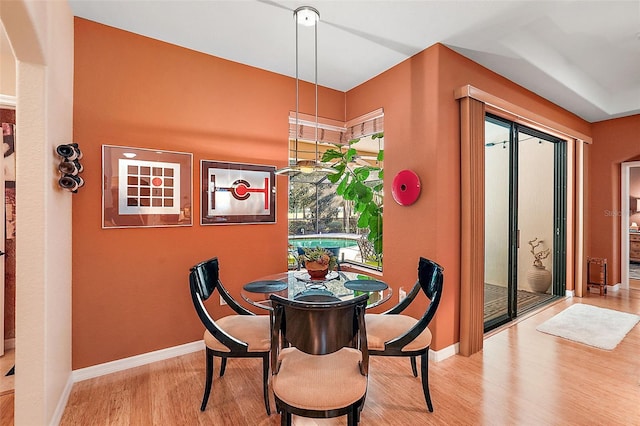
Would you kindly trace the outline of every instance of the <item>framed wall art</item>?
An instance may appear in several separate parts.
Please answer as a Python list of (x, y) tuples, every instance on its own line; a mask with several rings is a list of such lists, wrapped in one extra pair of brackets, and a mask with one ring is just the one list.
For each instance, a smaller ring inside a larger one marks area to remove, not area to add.
[(201, 225), (218, 224), (224, 224), (275, 223), (275, 166), (269, 166), (201, 160)]
[(15, 124), (2, 122), (4, 160), (3, 163), (4, 171), (5, 187), (10, 187), (15, 188), (15, 165), (16, 161), (15, 150)]
[(15, 179), (15, 162), (16, 158), (15, 151), (15, 110), (2, 110), (8, 114), (2, 114), (2, 116), (8, 115), (12, 122), (11, 123), (1, 122), (3, 138), (4, 159), (3, 163), (5, 184), (5, 239), (15, 239), (16, 223), (15, 207), (16, 205)]
[(103, 183), (102, 201), (103, 205), (103, 228), (152, 227), (192, 226), (192, 154), (168, 151), (107, 145), (103, 145), (102, 159)]

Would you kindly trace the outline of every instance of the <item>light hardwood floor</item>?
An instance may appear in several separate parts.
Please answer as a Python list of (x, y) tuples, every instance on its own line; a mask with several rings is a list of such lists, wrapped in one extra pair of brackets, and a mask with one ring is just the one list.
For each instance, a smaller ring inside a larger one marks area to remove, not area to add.
[(15, 361), (15, 348), (10, 348), (6, 349), (4, 355), (0, 357), (0, 395), (2, 395), (13, 392), (14, 386), (14, 380), (15, 376), (13, 375), (6, 376), (6, 375), (14, 365)]
[(6, 376), (7, 372), (13, 367), (15, 358), (15, 350), (12, 348), (5, 350), (5, 354), (0, 359), (0, 425), (13, 425), (14, 383), (15, 375)]
[[(430, 363), (430, 385), (435, 412), (427, 413), (419, 379), (412, 377), (407, 359), (371, 358), (368, 395), (361, 419), (361, 425), (411, 425), (428, 424), (451, 425), (640, 425), (640, 325), (636, 326), (613, 351), (601, 350), (535, 331), (535, 327), (573, 303), (583, 303), (640, 314), (640, 291), (621, 291), (602, 297), (595, 295), (561, 301), (486, 338), (483, 351), (470, 357), (454, 356), (438, 363)], [(267, 416), (262, 402), (260, 360), (230, 359), (224, 378), (215, 378), (211, 397), (206, 412), (199, 411), (204, 375), (204, 354), (199, 352), (78, 383), (74, 385), (61, 425), (278, 425), (280, 415)], [(319, 420), (295, 418), (294, 425), (346, 425), (346, 418)]]

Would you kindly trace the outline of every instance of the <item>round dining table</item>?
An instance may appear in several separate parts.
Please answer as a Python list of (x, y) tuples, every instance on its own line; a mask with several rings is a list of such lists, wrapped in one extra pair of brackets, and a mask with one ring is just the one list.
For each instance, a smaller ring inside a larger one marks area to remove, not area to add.
[(304, 270), (290, 271), (266, 276), (244, 285), (241, 291), (242, 298), (256, 307), (271, 310), (270, 295), (275, 294), (285, 298), (313, 303), (330, 303), (348, 300), (365, 293), (369, 294), (367, 309), (380, 305), (391, 298), (392, 290), (386, 283), (368, 275), (354, 272), (334, 271), (329, 272), (325, 278), (319, 279), (313, 278)]

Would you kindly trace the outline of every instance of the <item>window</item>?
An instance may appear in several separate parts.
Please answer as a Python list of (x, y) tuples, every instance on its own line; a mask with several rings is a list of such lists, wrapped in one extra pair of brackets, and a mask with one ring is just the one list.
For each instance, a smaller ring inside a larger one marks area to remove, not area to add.
[[(370, 230), (365, 226), (359, 227), (358, 222), (362, 214), (354, 210), (354, 202), (339, 194), (339, 182), (332, 182), (331, 175), (319, 173), (300, 173), (289, 177), (289, 242), (292, 249), (298, 246), (308, 246), (340, 247), (340, 257), (346, 261), (362, 264), (381, 269), (382, 255), (371, 254), (370, 245), (366, 245), (366, 237)], [(363, 117), (360, 121), (354, 120), (342, 126), (324, 124), (319, 125), (318, 138), (318, 155), (320, 159), (327, 150), (345, 151), (354, 148), (347, 167), (351, 170), (370, 170), (364, 184), (370, 188), (375, 188), (374, 201), (378, 206), (382, 206), (382, 180), (379, 176), (377, 170), (382, 168), (384, 141), (382, 132), (383, 120), (382, 109)], [(299, 120), (297, 151), (297, 159), (315, 159), (316, 144), (309, 137), (315, 137), (315, 129), (303, 120)], [(295, 119), (290, 124), (291, 157), (295, 157)], [(335, 164), (336, 158), (326, 164)], [(348, 140), (344, 140), (349, 136), (356, 136)]]

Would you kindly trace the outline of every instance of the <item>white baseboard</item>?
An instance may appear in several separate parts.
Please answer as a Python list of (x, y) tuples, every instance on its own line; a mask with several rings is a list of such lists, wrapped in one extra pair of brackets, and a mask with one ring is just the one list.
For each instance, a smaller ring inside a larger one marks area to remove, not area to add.
[(198, 341), (159, 350), (122, 359), (80, 369), (73, 370), (72, 374), (74, 383), (85, 380), (124, 370), (183, 355), (202, 350), (205, 348), (204, 341)]
[(15, 96), (0, 94), (0, 107), (6, 107), (15, 108), (17, 104), (17, 97)]
[(614, 285), (607, 285), (606, 287), (608, 292), (611, 291), (612, 291), (616, 292), (620, 290), (621, 285), (622, 284), (618, 283)]
[(573, 298), (575, 295), (575, 291), (573, 290), (566, 290), (565, 293), (565, 297), (569, 298)]
[[(610, 285), (606, 285), (606, 291), (609, 292), (616, 292), (620, 290), (622, 288), (621, 283), (616, 283), (618, 284)], [(588, 288), (585, 294), (594, 294), (599, 295), (599, 291), (598, 289)]]
[(74, 383), (73, 380), (73, 374), (69, 374), (67, 382), (59, 399), (54, 413), (49, 424), (52, 426), (58, 426), (61, 420), (69, 398)]
[(4, 342), (4, 349), (6, 350), (11, 349), (15, 349), (15, 338), (11, 338), (9, 339), (5, 339)]
[[(202, 340), (181, 345), (122, 359), (101, 364), (72, 371), (72, 378), (65, 388), (64, 397), (59, 401), (63, 401), (61, 416), (70, 393), (72, 384), (81, 381), (128, 369), (171, 358), (195, 352), (206, 349)], [(435, 362), (439, 362), (459, 353), (459, 342), (437, 351), (429, 350), (429, 359)]]
[(459, 351), (459, 342), (449, 346), (438, 351), (430, 350), (429, 353), (429, 360), (436, 362), (439, 362), (452, 356), (456, 355)]

